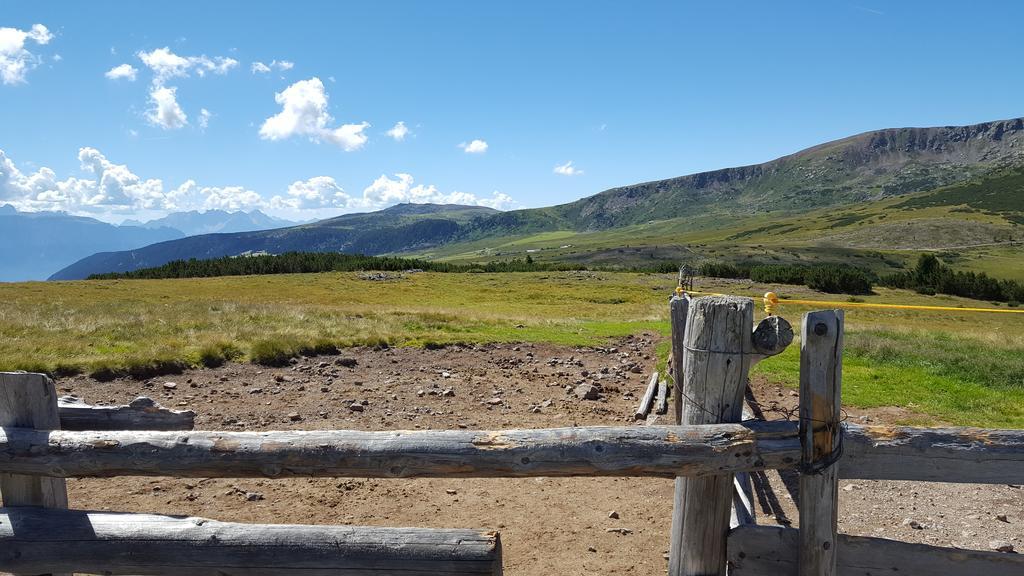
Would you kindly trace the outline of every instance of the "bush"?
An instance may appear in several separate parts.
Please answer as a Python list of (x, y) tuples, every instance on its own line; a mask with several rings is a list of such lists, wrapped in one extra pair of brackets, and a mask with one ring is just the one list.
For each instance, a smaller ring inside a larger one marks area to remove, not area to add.
[(871, 294), (872, 290), (871, 278), (864, 271), (854, 268), (843, 267), (832, 265), (810, 268), (806, 275), (806, 285), (812, 289), (828, 293), (841, 293), (857, 295)]
[(805, 283), (808, 269), (804, 267), (788, 265), (759, 265), (751, 268), (749, 277), (753, 281), (772, 284), (791, 284), (798, 285)]
[(922, 294), (933, 295), (937, 293), (998, 302), (1021, 301), (1024, 297), (1024, 284), (1009, 280), (999, 280), (988, 276), (984, 273), (964, 272), (954, 271), (944, 264), (934, 254), (922, 254), (913, 270), (895, 274), (882, 278), (881, 284), (896, 288), (912, 289)]

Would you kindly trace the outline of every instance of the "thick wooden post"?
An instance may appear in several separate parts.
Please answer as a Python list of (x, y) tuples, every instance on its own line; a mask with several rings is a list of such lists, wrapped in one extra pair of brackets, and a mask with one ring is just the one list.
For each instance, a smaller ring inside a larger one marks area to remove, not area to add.
[[(682, 383), (682, 392), (676, 400), (681, 400), (681, 422), (687, 424), (709, 424), (740, 421), (749, 364), (754, 353), (752, 340), (753, 304), (751, 299), (728, 296), (713, 296), (694, 299), (689, 306), (683, 343), (675, 352), (684, 352), (681, 370), (677, 371), (676, 381)], [(731, 474), (698, 478), (677, 478), (673, 514), (670, 548), (669, 576), (699, 576), (726, 575), (726, 540), (729, 527), (734, 481)], [(675, 344), (676, 327), (673, 321), (673, 340)]]
[[(0, 373), (0, 427), (32, 428), (42, 430), (60, 429), (57, 397), (53, 383), (46, 375), (23, 373)], [(65, 479), (0, 473), (0, 493), (5, 507), (22, 506), (40, 506), (54, 508), (68, 508)]]
[(799, 576), (834, 576), (837, 572), (837, 523), (838, 475), (835, 460), (838, 456), (841, 444), (841, 377), (844, 316), (842, 310), (828, 310), (808, 313), (804, 316), (801, 335), (800, 380), (800, 432), (802, 448), (801, 473), (799, 484), (799, 505), (800, 531)]
[[(57, 396), (53, 382), (43, 374), (0, 372), (0, 427), (18, 427), (42, 430), (60, 429), (60, 421)], [(68, 508), (66, 481), (62, 478), (0, 473), (0, 493), (5, 507), (29, 506), (64, 509)], [(71, 573), (55, 573), (48, 576), (71, 576)]]

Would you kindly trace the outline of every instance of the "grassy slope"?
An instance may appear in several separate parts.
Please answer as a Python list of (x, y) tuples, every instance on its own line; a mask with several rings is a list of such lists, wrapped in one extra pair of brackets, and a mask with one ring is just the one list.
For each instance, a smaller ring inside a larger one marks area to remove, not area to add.
[(745, 217), (710, 215), (674, 219), (593, 232), (560, 231), (517, 235), (447, 245), (414, 254), (418, 256), (460, 262), (521, 258), (528, 254), (540, 260), (564, 260), (597, 264), (642, 264), (657, 260), (679, 261), (704, 259), (785, 263), (810, 263), (833, 262), (851, 264), (881, 272), (890, 272), (914, 259), (921, 250), (940, 250), (956, 268), (987, 272), (998, 277), (1024, 279), (1024, 175), (1014, 172), (1002, 176), (852, 206), (816, 210), (800, 214), (766, 213)]
[[(121, 366), (161, 359), (197, 363), (205, 346), (232, 344), (245, 354), (269, 342), (417, 345), (452, 342), (539, 341), (576, 345), (601, 344), (606, 338), (644, 331), (668, 332), (666, 299), (674, 280), (668, 275), (589, 273), (478, 274), (412, 274), (401, 280), (378, 282), (363, 280), (356, 273), (340, 273), (180, 280), (0, 284), (0, 369), (52, 369), (59, 365), (87, 367)], [(907, 407), (943, 422), (1024, 428), (1024, 339), (1021, 315), (955, 312), (937, 313), (858, 309), (847, 311), (848, 336), (844, 378), (844, 400), (858, 406), (894, 405)], [(867, 301), (977, 306), (977, 302), (951, 297), (930, 297), (882, 288)], [(773, 379), (795, 385), (798, 362), (796, 348), (760, 364), (758, 370)], [(702, 289), (756, 296), (770, 287), (752, 283), (723, 281), (701, 285)], [(771, 287), (791, 298), (822, 297), (804, 287)], [(796, 324), (807, 307), (786, 306), (781, 313)]]

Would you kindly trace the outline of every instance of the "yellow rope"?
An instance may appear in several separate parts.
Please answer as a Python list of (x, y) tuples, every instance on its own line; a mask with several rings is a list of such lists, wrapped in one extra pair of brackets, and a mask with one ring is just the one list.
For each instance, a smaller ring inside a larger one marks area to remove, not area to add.
[[(873, 308), (888, 309), (938, 311), (975, 312), (1024, 314), (1024, 310), (1018, 310), (987, 308), (977, 308), (942, 306), (910, 305), (848, 302), (838, 301), (825, 301), (794, 299), (782, 299), (775, 297), (774, 293), (768, 292), (764, 297), (766, 313), (772, 314), (778, 305), (783, 304), (814, 305), (824, 305), (848, 308)], [(690, 290), (690, 294), (713, 295), (720, 296), (724, 294)]]

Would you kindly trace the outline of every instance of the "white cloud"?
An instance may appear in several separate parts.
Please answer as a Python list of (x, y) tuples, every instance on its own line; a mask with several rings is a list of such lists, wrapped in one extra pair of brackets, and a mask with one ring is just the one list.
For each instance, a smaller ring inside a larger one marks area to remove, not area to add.
[(137, 53), (137, 57), (154, 73), (154, 83), (161, 85), (169, 79), (176, 77), (187, 77), (193, 69), (198, 76), (203, 77), (210, 72), (220, 75), (226, 74), (229, 70), (238, 65), (238, 61), (232, 58), (219, 56), (210, 58), (205, 55), (197, 56), (181, 56), (174, 53), (167, 47), (155, 49), (149, 52), (141, 51)]
[(567, 176), (574, 176), (583, 175), (584, 171), (574, 166), (572, 161), (569, 161), (564, 164), (560, 165), (556, 165), (553, 170), (554, 173)]
[(287, 190), (287, 197), (275, 196), (270, 201), (271, 206), (275, 208), (297, 210), (328, 208), (346, 208), (352, 204), (353, 200), (333, 178), (325, 176), (317, 176), (304, 181), (297, 181), (292, 183)]
[(463, 142), (458, 145), (459, 148), (463, 149), (466, 154), (481, 154), (486, 152), (489, 147), (488, 143), (486, 141), (479, 139), (475, 139), (468, 143)]
[(290, 70), (294, 67), (294, 63), (286, 60), (274, 60), (268, 64), (258, 61), (253, 62), (250, 67), (252, 74), (264, 74), (269, 73), (273, 70), (284, 71)]
[(405, 173), (395, 173), (393, 178), (382, 175), (363, 191), (363, 197), (360, 203), (363, 208), (376, 209), (398, 203), (427, 203), (477, 205), (504, 208), (514, 203), (510, 197), (500, 192), (494, 192), (490, 198), (480, 198), (471, 193), (455, 191), (446, 194), (441, 192), (433, 185), (414, 184), (415, 180), (412, 175)]
[(105, 73), (105, 77), (112, 80), (124, 79), (135, 82), (138, 70), (127, 62), (111, 69)]
[(17, 209), (26, 211), (59, 210), (82, 214), (132, 213), (140, 211), (212, 210), (246, 210), (267, 205), (258, 193), (240, 186), (216, 187), (201, 187), (189, 179), (177, 188), (166, 190), (161, 179), (144, 179), (132, 172), (127, 166), (113, 163), (95, 148), (86, 147), (80, 149), (78, 156), (81, 168), (89, 177), (85, 178), (70, 177), (60, 181), (51, 169), (44, 167), (31, 174), (23, 174), (0, 149), (0, 201), (11, 202)]
[(24, 83), (26, 73), (39, 65), (42, 59), (25, 48), (28, 40), (40, 45), (47, 45), (54, 37), (43, 24), (35, 24), (28, 30), (6, 27), (0, 27), (0, 82), (10, 85)]
[(403, 141), (410, 131), (403, 121), (398, 121), (393, 127), (385, 133), (396, 141)]
[(371, 125), (367, 122), (356, 124), (344, 124), (334, 129), (327, 127), (334, 122), (328, 111), (328, 99), (323, 84), (319, 78), (315, 77), (310, 79), (296, 82), (281, 92), (275, 94), (275, 101), (282, 106), (281, 112), (265, 120), (259, 131), (260, 137), (269, 140), (279, 140), (297, 136), (305, 136), (315, 142), (327, 141), (341, 147), (346, 151), (357, 150), (365, 144), (368, 138), (364, 131)]
[(213, 115), (211, 112), (204, 108), (201, 108), (199, 121), (198, 123), (201, 130), (205, 130), (208, 126), (209, 122)]
[(176, 88), (170, 88), (163, 86), (154, 86), (150, 93), (150, 99), (151, 107), (147, 112), (146, 116), (150, 123), (166, 130), (180, 129), (188, 123), (187, 116), (178, 103), (176, 97)]

